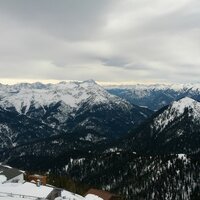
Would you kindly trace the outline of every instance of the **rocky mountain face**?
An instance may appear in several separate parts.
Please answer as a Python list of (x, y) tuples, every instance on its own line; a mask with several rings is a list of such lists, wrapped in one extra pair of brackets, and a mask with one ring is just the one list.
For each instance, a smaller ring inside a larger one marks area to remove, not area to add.
[(26, 83), (8, 86), (9, 85), (0, 85), (0, 126), (1, 134), (0, 138), (2, 142), (1, 147), (15, 147), (18, 145), (38, 139), (48, 138), (54, 135), (76, 134), (81, 133), (82, 140), (90, 138), (91, 142), (93, 141), (111, 138), (115, 138), (126, 133), (130, 127), (134, 127), (146, 119), (146, 118), (153, 113), (149, 110), (135, 106), (120, 98), (110, 94), (104, 89), (93, 81), (89, 80), (90, 81), (78, 82), (62, 82), (58, 84), (47, 84), (47, 85), (39, 83), (30, 84)]
[(52, 136), (57, 134), (57, 130), (55, 130), (50, 127), (46, 124), (37, 120), (28, 117), (24, 115), (20, 115), (16, 112), (11, 112), (0, 108), (0, 152), (4, 151), (7, 149), (13, 148), (19, 145), (21, 145), (25, 143), (28, 143), (34, 140), (38, 140)]
[(161, 84), (157, 84), (153, 85), (141, 85), (119, 86), (112, 86), (106, 87), (107, 91), (124, 99), (132, 103), (137, 105), (146, 107), (152, 110), (158, 110), (174, 101), (187, 96), (199, 101), (200, 99), (200, 84), (173, 84), (169, 85)]
[(200, 151), (200, 103), (188, 97), (175, 101), (170, 105), (163, 108), (157, 112), (146, 122), (137, 128), (130, 132), (128, 139), (124, 143), (127, 148), (131, 148), (138, 152), (149, 153), (188, 153), (195, 153)]

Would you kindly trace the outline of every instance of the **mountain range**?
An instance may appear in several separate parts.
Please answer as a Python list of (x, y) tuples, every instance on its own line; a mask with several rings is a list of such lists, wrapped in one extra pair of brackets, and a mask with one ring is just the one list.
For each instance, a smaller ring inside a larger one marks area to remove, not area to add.
[(199, 181), (200, 173), (198, 169), (200, 158), (200, 114), (199, 89), (198, 85), (179, 85), (129, 86), (104, 88), (91, 80), (80, 82), (62, 82), (57, 84), (27, 83), (12, 85), (0, 85), (0, 153), (1, 161), (12, 166), (29, 171), (40, 171), (59, 176), (68, 176), (89, 186), (112, 191), (124, 196), (126, 200), (137, 199), (147, 200), (152, 199), (158, 200), (162, 199), (179, 200), (197, 200), (200, 196), (200, 186)]
[(151, 115), (152, 111), (148, 109), (141, 108), (126, 101), (116, 96), (110, 94), (103, 88), (97, 84), (92, 80), (81, 82), (63, 82), (56, 84), (47, 84), (37, 83), (31, 84), (25, 83), (13, 85), (0, 85), (0, 110), (1, 114), (0, 119), (0, 124), (1, 134), (0, 138), (2, 142), (2, 148), (14, 146), (35, 140), (36, 139), (48, 138), (55, 135), (63, 135), (76, 133), (81, 133), (83, 139), (85, 138), (91, 140), (100, 140), (104, 138), (115, 138), (126, 133), (130, 127), (134, 127), (143, 121)]
[(149, 109), (157, 111), (158, 110), (174, 101), (187, 96), (192, 98), (198, 101), (200, 101), (200, 84), (196, 83), (197, 84), (159, 84), (145, 85), (141, 84), (133, 85), (122, 85), (114, 86), (116, 85), (106, 87), (107, 91), (124, 99), (130, 102), (131, 103), (141, 106), (149, 108)]

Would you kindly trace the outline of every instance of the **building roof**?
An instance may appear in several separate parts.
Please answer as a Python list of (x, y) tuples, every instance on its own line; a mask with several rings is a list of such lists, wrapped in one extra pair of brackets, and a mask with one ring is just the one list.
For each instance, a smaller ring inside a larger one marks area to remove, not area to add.
[[(59, 188), (54, 188), (54, 187), (50, 185), (46, 186), (42, 186), (42, 185), (39, 187), (35, 184), (28, 182), (24, 182), (26, 183), (8, 183), (0, 184), (0, 200), (28, 200), (48, 199), (50, 194), (52, 193), (56, 190)], [(63, 199), (80, 200), (85, 200), (85, 198), (77, 194), (75, 194), (65, 190), (62, 190), (61, 193), (61, 197), (63, 197)]]
[(86, 194), (85, 196), (89, 194), (92, 194), (97, 196), (103, 199), (104, 200), (109, 200), (114, 197), (118, 197), (118, 196), (109, 192), (101, 190), (95, 189), (90, 189)]
[(18, 197), (18, 195), (24, 195), (26, 197), (45, 198), (52, 192), (54, 188), (46, 186), (41, 186), (39, 187), (35, 184), (27, 182), (23, 183), (8, 183), (0, 184), (0, 194), (11, 194), (12, 192), (12, 195)]
[(6, 180), (9, 180), (23, 173), (23, 172), (17, 169), (9, 167), (9, 166), (0, 165), (0, 175), (4, 176), (8, 179)]

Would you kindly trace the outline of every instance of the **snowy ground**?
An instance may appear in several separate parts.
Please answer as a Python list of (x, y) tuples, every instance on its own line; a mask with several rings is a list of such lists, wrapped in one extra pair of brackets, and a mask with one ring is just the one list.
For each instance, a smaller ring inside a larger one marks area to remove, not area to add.
[[(0, 200), (39, 200), (37, 199), (43, 200), (53, 191), (53, 187), (47, 186), (39, 186), (41, 187), (36, 186), (36, 184), (28, 182), (24, 182), (26, 183), (7, 183), (1, 184), (0, 182)], [(94, 195), (88, 195), (85, 197), (83, 197), (77, 194), (69, 192), (70, 191), (63, 190), (61, 193), (61, 197), (56, 198), (56, 200), (60, 200), (64, 199), (71, 200), (104, 200)]]

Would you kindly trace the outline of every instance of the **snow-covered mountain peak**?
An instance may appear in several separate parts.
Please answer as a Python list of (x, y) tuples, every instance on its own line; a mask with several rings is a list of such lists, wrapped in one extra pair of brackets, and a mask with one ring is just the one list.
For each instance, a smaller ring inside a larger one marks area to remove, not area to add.
[(2, 85), (2, 87), (7, 88), (9, 91), (9, 89), (14, 90), (30, 89), (39, 89), (46, 88), (47, 85), (44, 84), (40, 82), (36, 82), (34, 83), (20, 83), (12, 85)]
[(185, 97), (177, 101), (174, 101), (171, 106), (172, 109), (176, 109), (177, 110), (181, 113), (183, 113), (184, 112), (186, 108), (190, 108), (194, 110), (200, 111), (200, 103), (197, 101), (189, 97)]
[(179, 114), (183, 114), (186, 108), (191, 110), (191, 112), (193, 112), (195, 114), (199, 114), (199, 118), (200, 116), (200, 102), (196, 101), (193, 99), (189, 97), (185, 97), (177, 101), (175, 101), (173, 102), (170, 109), (172, 110), (176, 110)]
[(83, 83), (93, 84), (97, 84), (93, 79), (90, 79), (83, 81)]
[[(80, 82), (76, 81), (68, 82), (62, 82), (55, 84), (42, 84), (38, 83), (32, 84), (21, 84), (10, 86), (4, 86), (0, 87), (0, 108), (2, 112), (11, 113), (17, 116), (35, 120), (43, 123), (49, 126), (58, 132), (63, 131), (68, 132), (73, 131), (75, 132), (84, 129), (85, 133), (91, 133), (94, 131), (100, 133), (104, 133), (111, 137), (113, 133), (114, 135), (125, 133), (130, 127), (135, 126), (140, 123), (153, 113), (149, 110), (135, 106), (120, 98), (109, 93), (102, 87), (93, 81), (92, 80)], [(119, 122), (120, 119), (121, 125)]]
[(168, 124), (174, 121), (174, 119), (181, 117), (187, 110), (187, 114), (190, 118), (191, 117), (196, 120), (200, 121), (200, 102), (194, 100), (194, 99), (187, 97), (185, 97), (177, 101), (175, 101), (170, 105), (160, 114), (154, 119), (154, 123), (157, 130), (158, 129), (163, 130)]
[(178, 100), (177, 102), (182, 103), (180, 104), (185, 103), (187, 105), (192, 104), (190, 103), (198, 102), (190, 97), (186, 97), (188, 96), (184, 97)]
[(38, 82), (30, 84), (31, 83), (22, 83), (10, 86), (6, 85), (2, 85), (0, 88), (0, 106), (6, 109), (9, 108), (14, 107), (18, 113), (28, 113), (30, 106), (34, 106), (36, 108), (42, 107), (43, 108), (48, 107), (52, 104), (55, 104), (59, 102), (63, 102), (67, 107), (68, 113), (72, 112), (72, 110), (77, 109), (81, 104), (86, 102), (92, 104), (107, 103), (115, 101), (115, 102), (119, 101), (124, 102), (124, 101), (117, 97), (110, 94), (103, 88), (94, 81), (89, 79), (88, 81), (78, 82), (79, 81), (65, 82), (61, 82), (57, 84), (43, 84)]

